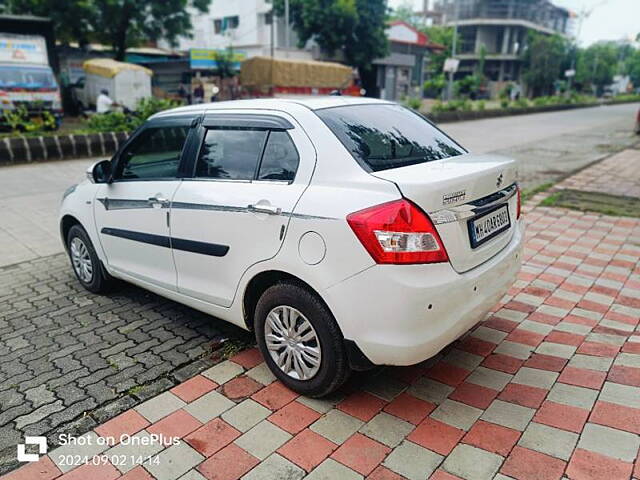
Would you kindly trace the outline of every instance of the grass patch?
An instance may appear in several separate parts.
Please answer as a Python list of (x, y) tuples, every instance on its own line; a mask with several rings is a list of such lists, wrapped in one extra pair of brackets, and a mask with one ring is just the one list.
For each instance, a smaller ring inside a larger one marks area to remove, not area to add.
[(227, 359), (244, 350), (255, 345), (256, 344), (249, 340), (239, 339), (230, 339), (224, 342), (217, 353), (219, 357), (223, 359)]
[(555, 184), (550, 182), (538, 186), (531, 189), (525, 189), (521, 192), (521, 196), (522, 204), (529, 200), (534, 196), (539, 193), (545, 192), (551, 188)]
[(640, 218), (640, 199), (633, 197), (619, 196), (596, 192), (588, 192), (568, 189), (564, 189), (554, 193), (545, 199), (539, 204), (542, 206), (549, 206), (565, 208), (588, 212), (593, 212), (606, 215), (632, 217)]

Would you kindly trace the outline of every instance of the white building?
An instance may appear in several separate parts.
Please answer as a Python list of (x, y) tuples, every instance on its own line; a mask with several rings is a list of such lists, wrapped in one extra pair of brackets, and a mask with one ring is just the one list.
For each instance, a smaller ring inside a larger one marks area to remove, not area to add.
[[(315, 50), (309, 41), (309, 47), (302, 49), (297, 48), (298, 39), (294, 31), (289, 27), (288, 36), (284, 18), (272, 18), (272, 4), (264, 0), (213, 0), (210, 4), (208, 13), (193, 12), (191, 20), (193, 27), (193, 38), (181, 37), (176, 50), (185, 51), (192, 49), (224, 49), (231, 46), (235, 51), (245, 53), (248, 57), (257, 55), (270, 56), (273, 48), (273, 55), (278, 58), (313, 59)], [(165, 42), (160, 42), (160, 46), (169, 47)]]

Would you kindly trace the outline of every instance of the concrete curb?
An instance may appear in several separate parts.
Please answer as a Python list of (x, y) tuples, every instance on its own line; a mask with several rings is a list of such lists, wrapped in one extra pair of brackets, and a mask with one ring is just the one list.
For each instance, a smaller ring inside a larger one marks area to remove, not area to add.
[(38, 161), (44, 161), (103, 156), (108, 157), (112, 156), (123, 142), (128, 138), (129, 134), (125, 132), (109, 132), (107, 133), (81, 134), (59, 135), (31, 137), (14, 137), (0, 139), (0, 167), (14, 164)]

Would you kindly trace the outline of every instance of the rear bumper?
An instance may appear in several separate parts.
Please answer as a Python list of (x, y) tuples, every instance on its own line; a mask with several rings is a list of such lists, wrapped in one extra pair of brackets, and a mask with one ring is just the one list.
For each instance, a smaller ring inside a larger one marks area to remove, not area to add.
[(486, 315), (507, 291), (515, 280), (521, 264), (524, 231), (523, 222), (519, 221), (509, 244), (490, 260), (475, 268), (462, 274), (457, 273), (449, 263), (426, 265), (376, 265), (326, 290), (325, 297), (337, 320), (346, 339), (352, 340), (362, 352), (375, 365), (412, 365), (436, 355), (440, 350), (463, 334)]

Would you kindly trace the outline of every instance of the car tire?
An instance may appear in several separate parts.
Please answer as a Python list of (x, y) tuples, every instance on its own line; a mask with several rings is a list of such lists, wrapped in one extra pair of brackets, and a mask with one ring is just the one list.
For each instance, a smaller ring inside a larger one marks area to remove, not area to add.
[(67, 249), (73, 270), (78, 280), (85, 289), (93, 293), (102, 293), (106, 292), (113, 286), (114, 280), (105, 270), (88, 235), (82, 226), (78, 225), (74, 225), (70, 229), (67, 236)]
[[(281, 282), (270, 287), (261, 295), (255, 310), (254, 323), (256, 338), (260, 350), (269, 368), (278, 379), (290, 389), (310, 397), (322, 397), (334, 392), (346, 381), (351, 372), (342, 334), (331, 312), (319, 297), (300, 284), (292, 282)], [(290, 337), (280, 335), (274, 325), (286, 325), (287, 313), (293, 320), (288, 323), (293, 326), (293, 336), (297, 336), (297, 342)], [(282, 368), (276, 361), (286, 354), (288, 348), (293, 366), (287, 364), (286, 359)], [(313, 359), (317, 357), (314, 350), (316, 344), (319, 351), (319, 365), (313, 365)], [(295, 372), (312, 373), (306, 379)], [(285, 337), (292, 342), (278, 340)], [(270, 347), (266, 346), (268, 335)], [(287, 373), (288, 368), (294, 369)], [(301, 366), (302, 361), (306, 369)], [(276, 349), (279, 344), (282, 348)]]

